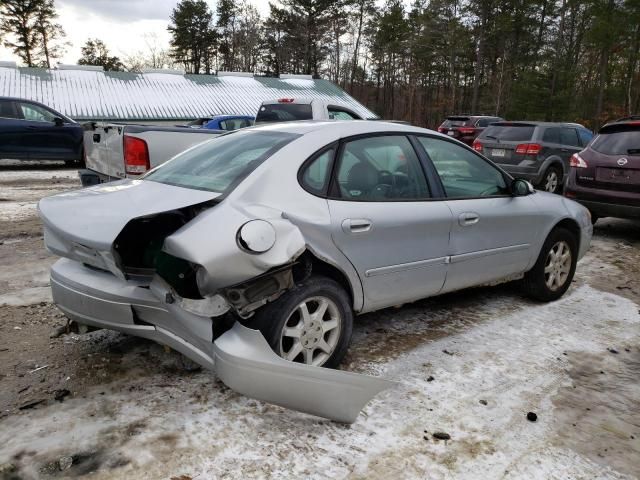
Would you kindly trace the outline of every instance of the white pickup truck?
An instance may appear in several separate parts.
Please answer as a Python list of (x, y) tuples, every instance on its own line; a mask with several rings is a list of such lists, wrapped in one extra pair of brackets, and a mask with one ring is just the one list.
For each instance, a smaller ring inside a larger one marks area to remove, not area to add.
[(84, 125), (84, 148), (86, 169), (80, 170), (79, 174), (83, 187), (124, 178), (135, 178), (170, 159), (177, 154), (195, 145), (211, 139), (225, 132), (219, 130), (195, 129), (191, 128), (92, 122)]
[[(136, 178), (150, 169), (165, 162), (182, 151), (225, 132), (198, 128), (164, 127), (110, 123), (104, 124), (91, 123), (85, 126), (84, 142), (86, 169), (79, 172), (83, 186), (126, 178)], [(258, 109), (255, 124), (261, 124), (305, 120), (359, 120), (364, 119), (348, 107), (318, 99), (300, 98), (283, 98), (263, 102)]]

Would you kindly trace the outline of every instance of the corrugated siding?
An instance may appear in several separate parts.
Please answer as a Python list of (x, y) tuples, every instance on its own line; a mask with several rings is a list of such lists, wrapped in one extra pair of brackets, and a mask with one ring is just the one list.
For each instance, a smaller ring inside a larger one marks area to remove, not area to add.
[(41, 102), (70, 117), (79, 120), (182, 120), (217, 114), (235, 114), (254, 115), (262, 101), (285, 97), (299, 97), (325, 99), (348, 107), (365, 117), (371, 117), (375, 115), (334, 84), (326, 80), (288, 79), (257, 77), (201, 75), (181, 75), (157, 73), (100, 72), (75, 70), (51, 70), (32, 68), (0, 68), (0, 96), (20, 97)]

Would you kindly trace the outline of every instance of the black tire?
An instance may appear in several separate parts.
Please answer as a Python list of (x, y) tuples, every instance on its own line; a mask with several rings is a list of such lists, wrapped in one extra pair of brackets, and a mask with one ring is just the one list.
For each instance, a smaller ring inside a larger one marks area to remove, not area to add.
[[(522, 283), (524, 292), (533, 299), (545, 302), (553, 301), (559, 299), (567, 290), (571, 285), (575, 272), (577, 262), (578, 248), (578, 244), (575, 234), (564, 228), (558, 227), (551, 231), (544, 243), (535, 265), (531, 270), (526, 273)], [(570, 260), (570, 266), (563, 283), (555, 288), (550, 288), (547, 282), (549, 280), (545, 271), (549, 263), (551, 250), (555, 248), (561, 241), (567, 246), (571, 255)]]
[(563, 186), (563, 171), (559, 166), (555, 165), (551, 165), (546, 170), (539, 185), (542, 190), (552, 193), (559, 194), (562, 192)]
[(600, 217), (592, 212), (590, 212), (591, 218), (591, 224), (594, 225), (595, 225), (599, 218)]
[[(248, 326), (259, 330), (276, 353), (284, 358), (286, 353), (292, 353), (294, 344), (286, 345), (292, 339), (288, 337), (281, 340), (285, 326), (291, 328), (302, 321), (298, 306), (307, 301), (309, 313), (314, 314), (313, 306), (321, 304), (313, 299), (329, 299), (328, 306), (323, 318), (334, 317), (339, 314), (339, 331), (333, 334), (329, 331), (325, 333), (323, 327), (313, 338), (307, 335), (306, 323), (303, 329), (305, 335), (300, 337), (300, 343), (323, 339), (329, 344), (334, 345), (329, 353), (322, 351), (311, 351), (312, 358), (318, 358), (326, 357), (316, 365), (335, 369), (345, 356), (351, 340), (353, 323), (353, 314), (349, 296), (342, 286), (330, 278), (316, 275), (312, 275), (276, 300), (259, 309)], [(304, 364), (306, 359), (304, 350), (292, 360)], [(313, 348), (313, 344), (307, 350)], [(314, 326), (313, 331), (318, 327)]]

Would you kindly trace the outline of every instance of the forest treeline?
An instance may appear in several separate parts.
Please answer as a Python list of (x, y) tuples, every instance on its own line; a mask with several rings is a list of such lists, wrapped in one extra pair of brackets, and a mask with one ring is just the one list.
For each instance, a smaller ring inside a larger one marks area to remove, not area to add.
[[(391, 118), (431, 127), (438, 125), (445, 115), (459, 113), (484, 113), (514, 119), (578, 121), (594, 128), (612, 118), (640, 112), (640, 0), (430, 0), (381, 0), (282, 0), (270, 3), (268, 15), (262, 17), (251, 1), (217, 0), (180, 0), (167, 22), (172, 44), (166, 49), (148, 43), (136, 54), (120, 59), (109, 55), (105, 47), (102, 55), (88, 57), (93, 64), (107, 58), (111, 67), (135, 70), (145, 67), (180, 67), (193, 74), (221, 71), (247, 71), (262, 75), (289, 73), (308, 74), (333, 81), (384, 118)], [(0, 10), (8, 44), (27, 62), (16, 38), (23, 23), (6, 24), (12, 16), (7, 4), (38, 3), (44, 0), (5, 0)], [(49, 35), (55, 32), (55, 15), (47, 20)], [(34, 21), (34, 40), (38, 45), (37, 25)]]

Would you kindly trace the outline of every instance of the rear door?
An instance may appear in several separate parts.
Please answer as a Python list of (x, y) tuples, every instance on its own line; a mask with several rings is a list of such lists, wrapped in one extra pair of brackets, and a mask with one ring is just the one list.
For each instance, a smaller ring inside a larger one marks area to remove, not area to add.
[(339, 150), (328, 202), (331, 217), (333, 241), (355, 267), (363, 285), (366, 311), (398, 304), (437, 294), (441, 290), (446, 277), (450, 227), (452, 220), (451, 213), (445, 202), (432, 198), (424, 170), (410, 139), (402, 134), (384, 135), (379, 134), (344, 140)]
[(456, 143), (440, 138), (421, 136), (418, 141), (425, 150), (439, 175), (446, 197), (446, 204), (452, 212), (453, 219), (449, 249), (450, 265), (443, 291), (450, 291), (498, 280), (524, 272), (535, 253), (532, 248), (540, 234), (539, 227), (542, 216), (530, 196), (514, 197), (510, 195), (507, 183), (510, 179), (494, 166), (472, 151)]
[(560, 156), (563, 161), (565, 174), (569, 172), (569, 161), (572, 155), (579, 152), (584, 148), (583, 143), (579, 136), (577, 127), (561, 127), (560, 132)]

